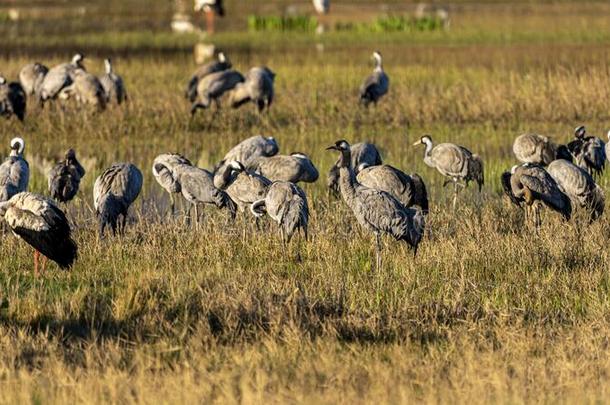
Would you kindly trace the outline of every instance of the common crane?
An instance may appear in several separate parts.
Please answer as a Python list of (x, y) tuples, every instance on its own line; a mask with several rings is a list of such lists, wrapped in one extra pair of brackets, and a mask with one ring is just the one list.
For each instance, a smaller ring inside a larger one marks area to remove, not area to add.
[(208, 109), (213, 100), (219, 110), (220, 106), (220, 98), (227, 92), (231, 90), (239, 83), (244, 81), (243, 75), (235, 70), (231, 69), (210, 74), (202, 78), (199, 82), (197, 88), (197, 95), (191, 106), (191, 115), (194, 115), (198, 109)]
[(67, 98), (74, 97), (77, 102), (82, 105), (89, 105), (96, 108), (98, 110), (104, 110), (106, 106), (107, 100), (106, 93), (99, 79), (94, 75), (79, 69), (74, 72), (72, 76), (73, 82), (61, 91), (60, 97)]
[(19, 72), (19, 80), (27, 96), (39, 95), (41, 85), (45, 77), (49, 70), (46, 66), (40, 63), (36, 62), (29, 64), (25, 65)]
[[(365, 142), (361, 143), (357, 143), (350, 146), (351, 156), (351, 166), (357, 175), (362, 164), (365, 164), (369, 166), (374, 166), (382, 164), (382, 160), (379, 152), (375, 146), (370, 143)], [(339, 158), (329, 171), (327, 178), (327, 185), (332, 192), (337, 193), (339, 192), (339, 188), (338, 184), (339, 178), (339, 164), (342, 158)]]
[(169, 194), (170, 200), (170, 212), (173, 217), (175, 210), (175, 203), (174, 194), (181, 193), (182, 191), (181, 185), (179, 179), (181, 171), (186, 167), (191, 167), (192, 163), (188, 159), (181, 155), (176, 153), (164, 153), (156, 157), (153, 162), (152, 171), (154, 177), (158, 184)]
[(186, 93), (185, 92), (186, 97), (191, 103), (194, 102), (197, 96), (197, 88), (200, 80), (204, 77), (214, 73), (231, 69), (232, 65), (228, 58), (227, 58), (223, 52), (219, 52), (217, 56), (217, 60), (210, 62), (199, 67), (193, 74), (188, 83)]
[(366, 78), (360, 89), (360, 103), (367, 107), (372, 103), (376, 105), (379, 100), (389, 91), (389, 78), (383, 69), (381, 52), (375, 51), (373, 54), (373, 58), (375, 62), (375, 67), (372, 74)]
[(261, 174), (265, 177), (272, 181), (285, 181), (295, 183), (302, 182), (311, 183), (317, 181), (319, 174), (318, 170), (308, 156), (299, 152), (288, 155), (277, 155), (270, 157), (259, 157), (256, 162), (256, 172)]
[(263, 176), (248, 170), (239, 161), (229, 161), (218, 169), (215, 173), (213, 181), (215, 186), (219, 189), (224, 190), (237, 205), (241, 212), (244, 212), (252, 203), (265, 197), (268, 187), (272, 182)]
[(70, 148), (66, 152), (63, 160), (57, 163), (50, 171), (48, 175), (48, 186), (49, 192), (52, 198), (59, 202), (66, 203), (72, 200), (76, 195), (79, 189), (81, 179), (85, 174), (85, 170), (77, 159), (74, 149)]
[(72, 84), (74, 73), (79, 70), (85, 70), (83, 63), (84, 58), (82, 54), (78, 53), (72, 57), (71, 62), (58, 65), (51, 68), (45, 76), (40, 86), (40, 101), (44, 103), (48, 100), (56, 98), (64, 88)]
[(0, 166), (0, 202), (7, 201), (15, 195), (21, 192), (27, 191), (29, 180), (29, 167), (28, 162), (24, 159), (23, 155), (25, 147), (25, 142), (22, 138), (16, 137), (11, 140), (10, 145), (11, 151), (9, 156)]
[(220, 209), (226, 208), (229, 212), (232, 218), (235, 218), (237, 206), (226, 192), (217, 188), (214, 184), (214, 175), (209, 171), (193, 166), (184, 166), (179, 172), (179, 181), (181, 188), (182, 195), (195, 209), (196, 222), (199, 223), (199, 210), (198, 208), (200, 204), (209, 204), (214, 205)]
[(604, 143), (600, 138), (592, 136), (587, 136), (586, 129), (584, 126), (580, 126), (575, 129), (574, 135), (575, 139), (573, 141), (569, 142), (567, 146), (574, 158), (574, 161), (576, 165), (584, 169), (590, 174), (594, 176), (601, 175), (605, 167), (606, 156)]
[(23, 121), (25, 117), (26, 107), (26, 94), (22, 86), (19, 82), (8, 82), (4, 77), (0, 76), (0, 115), (9, 118), (14, 115), (21, 121)]
[(313, 4), (315, 11), (319, 14), (326, 14), (329, 12), (330, 8), (330, 0), (313, 0)]
[(526, 133), (517, 137), (513, 144), (513, 152), (515, 156), (520, 162), (525, 163), (540, 164), (538, 165), (546, 166), (556, 159), (563, 159), (570, 160), (571, 156), (569, 151), (565, 145), (555, 145), (548, 137), (533, 133)]
[(107, 103), (115, 103), (120, 105), (123, 101), (127, 100), (127, 94), (122, 77), (116, 74), (113, 69), (112, 63), (110, 58), (104, 59), (105, 73), (99, 80), (104, 92)]
[(225, 162), (236, 161), (240, 162), (246, 169), (251, 170), (256, 169), (256, 163), (260, 157), (268, 157), (276, 155), (279, 151), (279, 147), (274, 137), (264, 137), (260, 135), (256, 135), (242, 141), (231, 149), (224, 157), (222, 161), (218, 165), (218, 167), (222, 166)]
[(244, 83), (238, 83), (235, 87), (229, 94), (229, 103), (233, 108), (237, 108), (251, 101), (256, 104), (259, 112), (263, 112), (265, 109), (269, 110), (274, 98), (274, 85), (275, 73), (266, 67), (254, 67), (246, 74)]

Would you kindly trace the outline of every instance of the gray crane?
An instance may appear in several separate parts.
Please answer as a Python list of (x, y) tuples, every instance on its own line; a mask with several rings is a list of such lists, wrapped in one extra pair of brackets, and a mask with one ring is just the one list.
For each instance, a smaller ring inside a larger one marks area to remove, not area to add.
[(34, 248), (34, 271), (37, 276), (39, 255), (43, 254), (43, 272), (46, 262), (46, 258), (50, 259), (58, 264), (63, 269), (69, 269), (76, 259), (78, 250), (76, 243), (71, 238), (70, 226), (64, 213), (52, 200), (39, 195), (27, 192), (21, 192), (11, 197), (8, 201), (0, 202), (0, 215), (5, 221), (13, 233)]
[(248, 170), (239, 161), (229, 161), (218, 169), (215, 173), (213, 181), (216, 188), (226, 191), (229, 196), (237, 205), (240, 211), (243, 212), (255, 201), (262, 199), (266, 196), (267, 189), (271, 182), (270, 180), (261, 175)]
[(23, 121), (25, 117), (26, 107), (26, 94), (23, 88), (19, 82), (8, 82), (4, 77), (0, 76), (0, 115), (9, 118), (14, 115), (21, 121)]
[(289, 243), (294, 233), (301, 229), (307, 241), (308, 233), (309, 209), (306, 195), (302, 189), (292, 182), (284, 181), (274, 181), (268, 188), (265, 198), (255, 201), (251, 206), (251, 211), (255, 216), (260, 217), (266, 212), (279, 226), (280, 235), (283, 243)]
[(326, 14), (329, 12), (330, 8), (330, 0), (313, 0), (313, 4), (315, 11), (319, 14)]
[(11, 151), (9, 156), (0, 166), (0, 202), (7, 201), (13, 196), (21, 192), (27, 191), (29, 180), (29, 167), (28, 162), (24, 159), (23, 155), (25, 147), (25, 142), (22, 138), (16, 137), (11, 140), (10, 145)]
[[(358, 175), (358, 171), (362, 164), (366, 164), (369, 166), (374, 166), (382, 164), (382, 160), (379, 152), (375, 146), (370, 143), (365, 142), (361, 143), (357, 143), (350, 146), (351, 154), (351, 166)], [(330, 168), (327, 178), (327, 185), (332, 192), (337, 193), (339, 192), (339, 188), (338, 184), (339, 178), (339, 165), (341, 158)]]
[(108, 58), (104, 60), (105, 69), (105, 73), (99, 80), (102, 87), (103, 88), (107, 103), (115, 103), (120, 105), (122, 102), (127, 100), (127, 94), (122, 77), (114, 72), (111, 60), (112, 59)]
[(179, 182), (181, 186), (181, 191), (183, 196), (195, 209), (196, 222), (199, 223), (199, 204), (211, 204), (220, 209), (226, 208), (229, 212), (232, 219), (235, 218), (237, 206), (225, 191), (218, 189), (214, 184), (214, 175), (209, 171), (193, 166), (184, 166), (179, 172)]
[(557, 183), (543, 167), (535, 164), (526, 163), (518, 166), (513, 166), (510, 172), (504, 172), (501, 176), (501, 181), (504, 192), (514, 204), (520, 207), (525, 206), (526, 217), (531, 217), (529, 210), (533, 210), (534, 225), (538, 228), (540, 224), (540, 204), (543, 204), (552, 210), (560, 213), (565, 220), (571, 219), (572, 209), (569, 197), (562, 191)]
[(294, 183), (302, 182), (311, 183), (317, 181), (319, 174), (317, 169), (307, 155), (299, 152), (295, 152), (290, 155), (277, 155), (270, 157), (259, 157), (256, 163), (256, 172), (262, 175), (272, 181), (286, 181)]
[[(118, 227), (120, 233), (124, 232), (129, 207), (136, 199), (140, 193), (143, 182), (143, 177), (141, 171), (134, 165), (130, 163), (115, 163), (107, 169), (96, 179), (93, 190), (94, 198), (94, 205), (99, 223), (99, 232), (100, 238), (103, 238), (105, 228), (109, 226), (115, 235)], [(122, 218), (122, 222), (118, 223), (120, 215)]]
[(427, 190), (422, 178), (416, 173), (409, 175), (394, 167), (389, 165), (380, 165), (370, 166), (366, 163), (362, 163), (356, 177), (357, 181), (364, 186), (387, 192), (392, 195), (397, 199), (406, 207), (419, 206), (425, 215), (429, 210)]
[(158, 184), (170, 195), (170, 210), (172, 217), (175, 212), (175, 203), (174, 194), (181, 193), (182, 191), (181, 185), (179, 179), (181, 171), (186, 167), (192, 167), (193, 165), (188, 159), (181, 155), (176, 153), (166, 153), (157, 156), (154, 160), (152, 169), (153, 175)]
[(80, 69), (74, 72), (72, 76), (73, 82), (61, 91), (60, 97), (67, 99), (73, 97), (81, 105), (88, 105), (100, 110), (105, 110), (107, 101), (106, 93), (99, 79), (94, 75)]
[(19, 80), (27, 96), (39, 95), (41, 85), (45, 77), (49, 70), (46, 66), (40, 63), (36, 62), (29, 64), (25, 65), (19, 72)]
[(360, 103), (367, 107), (372, 103), (376, 105), (379, 100), (389, 91), (389, 78), (383, 69), (381, 52), (375, 51), (372, 56), (375, 63), (375, 67), (372, 74), (366, 78), (360, 89)]
[(246, 169), (251, 170), (256, 169), (256, 163), (260, 157), (268, 157), (276, 155), (279, 151), (279, 147), (274, 137), (264, 137), (260, 135), (256, 135), (242, 141), (231, 149), (224, 157), (222, 161), (217, 165), (219, 169), (225, 162), (236, 161), (240, 162)]
[(186, 97), (191, 103), (194, 102), (197, 96), (197, 88), (200, 80), (206, 76), (210, 75), (210, 74), (231, 69), (232, 65), (228, 58), (227, 58), (223, 52), (219, 52), (217, 56), (217, 60), (208, 63), (200, 66), (193, 74), (188, 83), (186, 93), (185, 92)]
[(404, 206), (394, 197), (389, 193), (364, 186), (358, 182), (351, 164), (351, 155), (350, 146), (346, 140), (340, 140), (326, 150), (338, 150), (341, 154), (339, 165), (339, 183), (341, 194), (345, 202), (351, 209), (360, 225), (375, 235), (376, 243), (377, 269), (381, 268), (381, 234), (388, 234), (397, 240), (406, 242), (413, 250), (415, 256), (423, 233), (425, 220), (422, 210), (418, 208), (408, 208)]
[(238, 83), (235, 87), (229, 94), (229, 103), (233, 108), (237, 108), (249, 102), (253, 102), (257, 106), (259, 113), (269, 109), (273, 101), (274, 95), (274, 85), (275, 73), (266, 67), (254, 67), (247, 72), (244, 83)]
[[(430, 167), (435, 168), (444, 176), (450, 178), (443, 183), (443, 187), (452, 182), (454, 183), (454, 188), (453, 209), (455, 209), (460, 185), (466, 187), (470, 181), (476, 181), (480, 192), (484, 181), (483, 162), (479, 156), (472, 153), (467, 149), (452, 143), (442, 143), (434, 146), (430, 135), (425, 135), (413, 145), (425, 144), (424, 163)], [(464, 181), (465, 185), (461, 185), (460, 181)]]
[(513, 144), (513, 152), (515, 156), (520, 162), (537, 164), (545, 166), (549, 164), (554, 160), (558, 158), (565, 159), (570, 153), (564, 145), (555, 145), (548, 137), (533, 133), (526, 133), (517, 137)]
[(50, 171), (48, 175), (48, 188), (52, 198), (59, 202), (66, 203), (72, 200), (76, 195), (79, 189), (81, 179), (85, 174), (85, 170), (77, 159), (74, 149), (70, 148), (65, 152), (64, 159), (56, 164)]
[(245, 80), (242, 74), (235, 70), (231, 69), (210, 74), (200, 80), (197, 87), (197, 95), (192, 104), (191, 111), (191, 115), (194, 115), (198, 109), (208, 109), (213, 100), (219, 110), (220, 106), (220, 98), (227, 92), (233, 89), (237, 84), (242, 82)]
[(603, 214), (605, 203), (605, 197), (603, 189), (595, 183), (594, 179), (588, 172), (568, 161), (560, 159), (550, 163), (546, 169), (551, 177), (556, 181), (560, 188), (570, 199), (573, 208), (577, 207), (584, 208), (588, 213), (590, 221), (594, 221)]
[(84, 58), (82, 54), (78, 53), (72, 57), (71, 62), (58, 65), (50, 69), (43, 79), (40, 85), (40, 101), (44, 103), (48, 100), (55, 99), (63, 89), (72, 84), (74, 73), (78, 70), (85, 70), (83, 63)]
[(574, 135), (575, 139), (573, 141), (569, 142), (567, 146), (573, 157), (576, 165), (584, 169), (590, 174), (594, 176), (601, 175), (605, 167), (606, 154), (605, 151), (605, 144), (600, 138), (592, 136), (587, 136), (586, 129), (584, 126), (580, 126), (575, 129)]

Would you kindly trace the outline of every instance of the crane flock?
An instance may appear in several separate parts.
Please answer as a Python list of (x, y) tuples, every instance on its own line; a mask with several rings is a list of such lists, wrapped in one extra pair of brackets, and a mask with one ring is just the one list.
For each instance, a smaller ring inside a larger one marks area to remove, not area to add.
[[(226, 210), (232, 222), (238, 213), (258, 219), (266, 215), (277, 223), (282, 243), (287, 244), (300, 229), (307, 242), (310, 220), (310, 208), (306, 192), (297, 183), (315, 183), (319, 178), (319, 171), (306, 152), (281, 153), (277, 141), (272, 137), (258, 135), (245, 139), (228, 151), (211, 171), (198, 167), (180, 153), (161, 153), (151, 163), (153, 178), (170, 197), (170, 219), (175, 215), (176, 198), (181, 195), (188, 206), (188, 220), (194, 208), (197, 227), (200, 223), (200, 206), (210, 205)], [(565, 145), (554, 144), (547, 136), (526, 132), (515, 139), (512, 150), (519, 163), (501, 174), (500, 180), (504, 193), (512, 203), (525, 210), (526, 220), (531, 219), (537, 228), (541, 225), (540, 209), (545, 206), (568, 222), (576, 210), (584, 211), (590, 223), (603, 215), (606, 193), (595, 181), (605, 169), (609, 143), (588, 134), (584, 125), (574, 130), (574, 139)], [(339, 140), (326, 149), (338, 152), (338, 159), (327, 174), (327, 186), (332, 195), (340, 195), (358, 223), (375, 238), (376, 269), (382, 268), (381, 236), (387, 235), (405, 244), (416, 254), (426, 228), (426, 218), (430, 215), (428, 190), (422, 176), (384, 163), (376, 146), (367, 142), (351, 144), (345, 140)], [(60, 205), (65, 206), (79, 194), (80, 183), (86, 172), (77, 159), (76, 151), (70, 148), (48, 174), (48, 196), (28, 192), (30, 169), (24, 155), (26, 143), (21, 137), (10, 140), (10, 154), (0, 166), (0, 216), (12, 232), (34, 248), (34, 270), (38, 275), (38, 257), (43, 254), (43, 270), (47, 257), (64, 269), (72, 266), (77, 257), (78, 248), (71, 235), (70, 223)], [(0, 75), (0, 114), (24, 119), (26, 99), (32, 98), (41, 106), (53, 100), (74, 99), (80, 105), (90, 105), (100, 112), (109, 104), (120, 104), (128, 99), (123, 79), (114, 72), (110, 59), (104, 60), (105, 74), (99, 78), (85, 70), (82, 54), (75, 54), (71, 61), (49, 68), (37, 62), (22, 67), (17, 82), (9, 82)], [(224, 97), (235, 108), (252, 101), (259, 113), (268, 111), (273, 101), (275, 72), (264, 66), (252, 67), (245, 76), (236, 70), (222, 51), (214, 61), (199, 67), (187, 83), (185, 96), (191, 104), (191, 114), (214, 103), (219, 108)], [(108, 227), (114, 236), (125, 231), (129, 209), (141, 193), (144, 179), (141, 170), (129, 161), (111, 164), (96, 178), (92, 192), (100, 239), (104, 237)], [(477, 183), (480, 193), (484, 184), (484, 167), (482, 157), (463, 146), (447, 142), (434, 145), (431, 135), (424, 135), (413, 145), (424, 145), (423, 162), (446, 178), (443, 186), (453, 183), (453, 210), (457, 207), (458, 192), (472, 181)], [(373, 52), (375, 68), (361, 86), (358, 101), (363, 106), (376, 106), (389, 91), (389, 78), (383, 69), (381, 54)]]

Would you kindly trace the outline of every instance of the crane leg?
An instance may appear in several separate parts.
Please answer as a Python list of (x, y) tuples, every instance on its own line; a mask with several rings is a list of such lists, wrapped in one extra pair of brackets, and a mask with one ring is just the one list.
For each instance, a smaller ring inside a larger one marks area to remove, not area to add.
[(199, 226), (199, 204), (195, 203), (195, 219), (196, 227), (198, 230)]
[(170, 209), (171, 217), (173, 218), (175, 214), (175, 200), (173, 194), (174, 193), (170, 193)]
[(457, 181), (454, 181), (454, 188), (453, 205), (453, 211), (455, 212), (456, 209), (458, 192), (459, 192), (458, 185)]
[(376, 236), (376, 270), (380, 272), (381, 266), (381, 237), (379, 233), (377, 233)]
[(36, 250), (34, 250), (34, 272), (36, 276), (39, 276), (38, 265), (39, 260), (39, 255), (40, 253)]

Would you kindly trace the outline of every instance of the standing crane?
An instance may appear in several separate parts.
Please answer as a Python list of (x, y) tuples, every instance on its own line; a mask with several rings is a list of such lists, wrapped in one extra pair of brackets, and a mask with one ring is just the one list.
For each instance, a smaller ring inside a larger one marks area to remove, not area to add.
[(217, 60), (210, 62), (199, 67), (193, 74), (187, 85), (187, 89), (185, 93), (186, 97), (191, 103), (194, 102), (197, 96), (197, 88), (200, 80), (206, 76), (210, 75), (210, 74), (231, 69), (232, 65), (228, 58), (227, 58), (223, 52), (219, 52), (217, 56)]
[(244, 212), (250, 205), (256, 201), (264, 198), (271, 181), (263, 176), (247, 170), (239, 161), (230, 161), (224, 165), (215, 172), (213, 181), (216, 188), (226, 191), (229, 196), (237, 205), (241, 212)]
[(600, 138), (592, 136), (587, 136), (586, 128), (584, 126), (580, 126), (575, 129), (574, 134), (575, 139), (569, 143), (567, 146), (575, 160), (576, 165), (584, 169), (590, 174), (594, 176), (601, 175), (605, 167), (606, 156), (604, 143)]
[(229, 94), (229, 103), (233, 108), (237, 108), (251, 101), (257, 106), (259, 113), (262, 113), (265, 109), (269, 110), (274, 98), (274, 85), (275, 73), (266, 67), (254, 67), (247, 72), (244, 83), (238, 83), (235, 87)]
[(9, 82), (2, 76), (0, 76), (0, 115), (9, 118), (14, 115), (21, 121), (23, 121), (25, 117), (26, 107), (26, 94), (22, 86), (19, 82)]
[(191, 167), (192, 163), (188, 159), (181, 155), (176, 153), (164, 153), (156, 157), (153, 162), (152, 171), (154, 177), (158, 184), (169, 194), (170, 200), (170, 212), (173, 217), (175, 210), (175, 203), (174, 194), (181, 193), (182, 191), (181, 185), (179, 179), (181, 171), (186, 167)]
[(115, 103), (120, 105), (123, 101), (127, 100), (127, 94), (122, 77), (116, 74), (113, 69), (112, 63), (110, 58), (104, 59), (105, 70), (105, 74), (100, 77), (100, 83), (104, 91), (107, 103)]
[[(209, 171), (193, 166), (184, 166), (179, 172), (179, 180), (182, 194), (195, 210), (196, 223), (199, 224), (199, 210), (198, 208), (200, 204), (209, 204), (214, 205), (220, 209), (226, 208), (229, 212), (232, 219), (235, 218), (237, 206), (226, 192), (217, 188), (214, 184), (214, 175)], [(190, 214), (191, 209), (189, 209), (189, 218)]]
[(373, 59), (375, 63), (375, 67), (372, 74), (366, 78), (360, 89), (360, 103), (367, 107), (372, 103), (376, 105), (379, 100), (389, 91), (389, 76), (384, 72), (382, 62), (382, 57), (380, 52), (376, 51), (373, 54)]
[[(375, 145), (365, 142), (350, 145), (351, 159), (351, 166), (357, 175), (363, 163), (370, 166), (382, 165), (382, 160), (380, 154)], [(329, 171), (327, 178), (327, 185), (332, 192), (337, 193), (339, 192), (339, 187), (338, 183), (339, 179), (339, 164), (342, 158), (339, 158)]]
[(19, 80), (27, 96), (39, 95), (40, 91), (40, 87), (44, 78), (49, 70), (46, 66), (40, 63), (37, 62), (25, 65), (19, 72)]
[(215, 102), (218, 111), (220, 108), (220, 98), (227, 92), (233, 89), (237, 84), (242, 82), (245, 80), (242, 74), (235, 70), (230, 69), (210, 74), (202, 78), (197, 85), (197, 94), (191, 106), (191, 115), (194, 115), (198, 109), (205, 109), (209, 108), (212, 102)]
[(15, 195), (21, 192), (27, 191), (29, 180), (29, 167), (28, 162), (24, 159), (23, 155), (25, 147), (25, 142), (21, 137), (16, 137), (11, 140), (10, 145), (11, 151), (9, 156), (0, 166), (0, 202), (7, 201)]
[(381, 268), (381, 234), (389, 234), (397, 240), (404, 241), (412, 248), (415, 256), (424, 230), (424, 216), (420, 208), (413, 209), (405, 207), (394, 197), (389, 193), (364, 186), (358, 182), (351, 164), (351, 153), (350, 146), (347, 141), (341, 140), (326, 149), (341, 152), (339, 163), (339, 183), (341, 194), (346, 204), (350, 207), (358, 222), (366, 229), (375, 235), (376, 243), (377, 269)]
[(256, 172), (262, 175), (272, 181), (285, 181), (294, 183), (303, 182), (311, 183), (316, 182), (320, 174), (309, 157), (303, 153), (297, 152), (289, 155), (277, 155), (269, 157), (259, 157), (256, 163)]
[(43, 103), (49, 100), (54, 99), (59, 95), (62, 90), (72, 84), (75, 72), (78, 70), (85, 70), (83, 63), (84, 58), (82, 54), (78, 53), (72, 57), (71, 62), (58, 65), (50, 69), (43, 79), (40, 85), (40, 101)]
[(264, 137), (261, 135), (256, 135), (242, 141), (231, 149), (224, 157), (222, 161), (218, 165), (218, 169), (227, 162), (234, 161), (240, 162), (247, 170), (255, 170), (257, 166), (256, 165), (260, 157), (268, 157), (276, 155), (279, 151), (279, 147), (274, 137)]
[(76, 195), (79, 189), (81, 179), (85, 174), (85, 170), (77, 159), (74, 149), (70, 148), (66, 152), (63, 160), (57, 163), (50, 171), (48, 175), (48, 186), (49, 192), (52, 198), (59, 202), (66, 203), (72, 200)]

